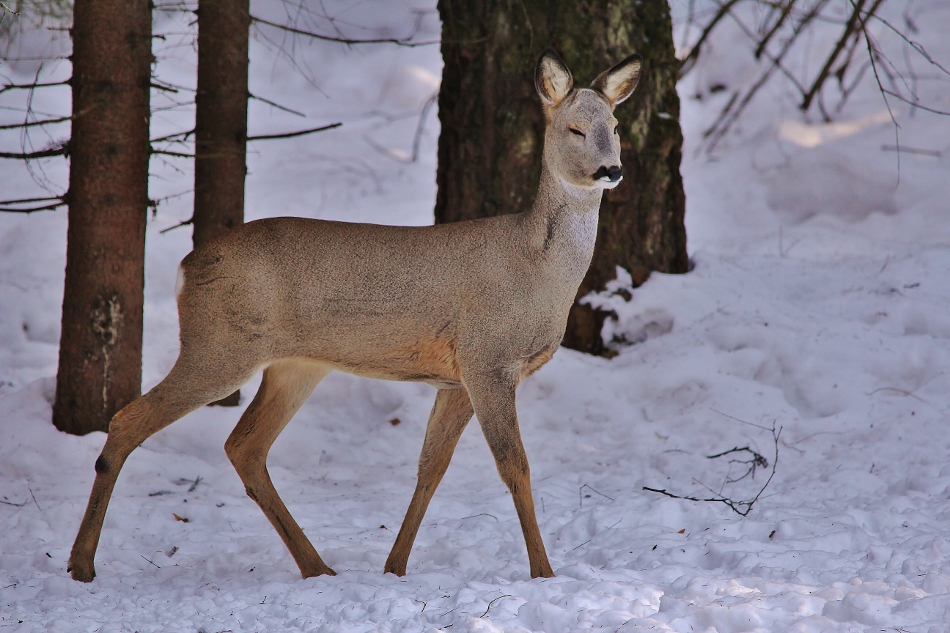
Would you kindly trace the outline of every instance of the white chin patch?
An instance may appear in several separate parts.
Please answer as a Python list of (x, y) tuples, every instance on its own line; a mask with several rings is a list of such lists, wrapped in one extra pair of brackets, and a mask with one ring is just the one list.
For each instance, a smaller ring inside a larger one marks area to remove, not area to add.
[(598, 180), (600, 186), (605, 189), (612, 189), (619, 185), (623, 178), (622, 175), (618, 180), (612, 181), (607, 177), (603, 177)]

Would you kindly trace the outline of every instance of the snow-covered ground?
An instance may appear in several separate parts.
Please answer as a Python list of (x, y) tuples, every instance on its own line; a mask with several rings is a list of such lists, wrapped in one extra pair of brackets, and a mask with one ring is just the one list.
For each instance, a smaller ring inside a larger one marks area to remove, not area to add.
[[(301, 580), (291, 556), (243, 487), (221, 449), (241, 410), (204, 408), (148, 440), (125, 465), (105, 522), (93, 584), (74, 583), (64, 571), (105, 437), (60, 435), (50, 424), (65, 243), (65, 212), (0, 217), (0, 529), (0, 631), (469, 631), (742, 632), (895, 631), (941, 633), (950, 628), (950, 212), (950, 119), (894, 103), (902, 146), (932, 153), (904, 153), (898, 167), (893, 126), (871, 82), (855, 95), (836, 125), (808, 123), (776, 82), (711, 157), (699, 150), (700, 136), (729, 96), (708, 88), (749, 79), (749, 50), (726, 29), (682, 87), (691, 274), (653, 276), (625, 305), (617, 295), (594, 298), (619, 310), (614, 332), (633, 342), (610, 361), (564, 350), (520, 388), (518, 410), (532, 469), (538, 517), (557, 578), (531, 580), (518, 520), (476, 423), (469, 426), (422, 526), (404, 579), (381, 572), (414, 486), (415, 464), (434, 390), (426, 385), (378, 382), (333, 373), (319, 388), (274, 446), (269, 464), (276, 487), (321, 554), (340, 575)], [(438, 87), (439, 48), (355, 47), (297, 42), (298, 70), (258, 38), (252, 49), (252, 92), (306, 114), (305, 119), (254, 101), (250, 133), (281, 132), (343, 120), (343, 127), (320, 135), (253, 144), (247, 189), (249, 218), (283, 214), (400, 224), (431, 223), (438, 122), (432, 111), (424, 122), (417, 162), (408, 162), (422, 106)], [(188, 228), (160, 233), (191, 215), (188, 194), (163, 201), (148, 225), (144, 387), (162, 378), (178, 353), (173, 271), (191, 243)], [(414, 30), (412, 2), (338, 8), (337, 25), (349, 35), (402, 37)], [(192, 54), (182, 15), (157, 19), (161, 79), (189, 86)], [(932, 56), (950, 66), (950, 6), (940, 0), (906, 3)], [(191, 176), (187, 161), (154, 159), (153, 198), (186, 192)], [(0, 199), (45, 195), (18, 161), (0, 162)], [(644, 485), (678, 494), (749, 499), (766, 483), (777, 450), (774, 477), (744, 519), (721, 503), (678, 500), (643, 490)], [(921, 90), (931, 106), (950, 109), (950, 83), (918, 59)], [(768, 459), (769, 465), (733, 484), (746, 467), (706, 456), (746, 445)], [(34, 110), (65, 115), (69, 91), (36, 91)], [(155, 119), (155, 136), (188, 128), (188, 108), (167, 110)], [(41, 163), (57, 194), (64, 188), (66, 169), (57, 159)], [(438, 20), (431, 10), (418, 16), (420, 41), (438, 37)], [(32, 79), (36, 64), (0, 68), (18, 82)], [(57, 51), (38, 36), (25, 41), (25, 55)], [(69, 74), (62, 61), (42, 70), (51, 79)], [(3, 152), (19, 146), (15, 135), (1, 137)], [(900, 47), (877, 25), (883, 44)], [(4, 109), (4, 123), (24, 116)]]

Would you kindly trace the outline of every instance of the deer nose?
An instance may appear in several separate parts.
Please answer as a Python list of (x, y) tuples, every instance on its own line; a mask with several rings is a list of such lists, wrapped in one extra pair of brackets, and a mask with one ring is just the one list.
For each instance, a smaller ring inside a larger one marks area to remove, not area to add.
[(594, 173), (594, 180), (601, 180), (606, 179), (612, 182), (616, 182), (623, 178), (623, 168), (619, 166), (614, 166), (608, 167), (602, 166)]

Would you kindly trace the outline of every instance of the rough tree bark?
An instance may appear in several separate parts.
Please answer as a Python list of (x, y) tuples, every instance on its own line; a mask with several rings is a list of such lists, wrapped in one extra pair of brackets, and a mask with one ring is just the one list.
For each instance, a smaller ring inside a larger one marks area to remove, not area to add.
[[(682, 137), (679, 121), (679, 101), (675, 86), (679, 65), (675, 57), (668, 0), (439, 0), (438, 7), (443, 26), (441, 50), (445, 64), (438, 104), (441, 127), (438, 151), (436, 222), (449, 222), (526, 211), (533, 202), (540, 173), (540, 157), (544, 126), (543, 115), (533, 85), (533, 65), (542, 51), (550, 46), (559, 52), (574, 75), (576, 86), (588, 85), (600, 72), (635, 51), (645, 59), (639, 87), (630, 101), (618, 108), (625, 177), (621, 185), (605, 194), (601, 209), (597, 242), (592, 266), (578, 293), (578, 299), (615, 278), (618, 264), (630, 271), (636, 285), (642, 284), (653, 270), (677, 274), (688, 270), (684, 217), (685, 199), (680, 172)], [(571, 311), (564, 345), (594, 354), (605, 351), (600, 333), (606, 314), (576, 303)]]
[[(245, 194), (249, 56), (248, 52), (250, 23), (249, 0), (200, 0), (198, 6), (198, 59), (195, 132), (196, 144), (193, 225), (193, 246), (197, 248), (215, 236), (243, 222)], [(212, 405), (238, 406), (241, 392), (237, 391)]]
[(140, 395), (145, 234), (148, 198), (149, 124), (149, 91), (151, 55), (151, 8), (149, 0), (76, 0), (73, 15), (72, 131), (70, 144), (67, 249), (59, 363), (53, 421), (58, 429), (76, 434), (107, 430), (110, 418), (123, 406)]

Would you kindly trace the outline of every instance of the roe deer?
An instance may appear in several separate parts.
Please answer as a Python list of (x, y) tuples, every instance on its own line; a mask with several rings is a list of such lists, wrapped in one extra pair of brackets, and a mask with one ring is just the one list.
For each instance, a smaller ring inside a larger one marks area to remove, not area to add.
[(515, 391), (520, 381), (550, 360), (562, 340), (570, 308), (593, 255), (602, 192), (621, 181), (620, 144), (613, 108), (631, 95), (639, 80), (641, 59), (634, 54), (600, 75), (589, 88), (574, 90), (572, 75), (556, 54), (547, 50), (538, 61), (534, 80), (547, 118), (538, 196), (530, 212), (424, 227), (380, 226), (283, 217), (251, 222), (223, 234), (186, 256), (180, 265), (177, 291), (181, 352), (168, 377), (120, 411), (111, 420), (107, 441), (95, 464), (96, 478), (68, 565), (74, 579), (89, 582), (95, 577), (94, 558), (107, 506), (120, 469), (133, 449), (153, 434), (192, 411), (233, 392), (263, 368), (262, 386), (225, 443), (225, 450), (246, 487), (288, 547), (304, 577), (332, 574), (278, 496), (265, 466), (269, 447), (321, 380), (334, 369), (374, 378), (428, 382), (438, 388), (419, 460), (418, 482), (384, 571), (404, 576), (410, 551), (427, 506), (445, 472), (463, 430), (474, 412), (514, 503), (526, 542), (531, 577), (553, 577), (535, 515), (528, 466), (516, 416)]

